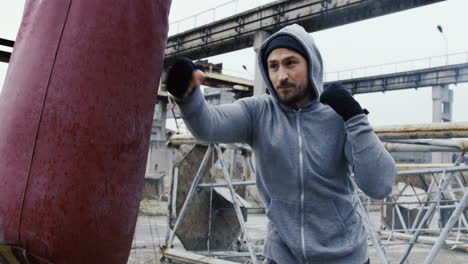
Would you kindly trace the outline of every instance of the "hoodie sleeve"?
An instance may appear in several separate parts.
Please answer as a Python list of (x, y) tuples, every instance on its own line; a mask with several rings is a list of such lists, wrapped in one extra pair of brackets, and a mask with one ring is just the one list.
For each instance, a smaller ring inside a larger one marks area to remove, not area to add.
[(345, 124), (346, 136), (345, 153), (348, 160), (351, 163), (357, 185), (365, 194), (375, 199), (383, 199), (391, 193), (393, 184), (395, 183), (397, 172), (395, 164), (393, 159), (374, 132), (369, 124), (365, 114), (360, 114), (349, 119)]
[(246, 143), (250, 144), (252, 128), (251, 116), (245, 106), (239, 102), (214, 106), (207, 104), (198, 86), (192, 94), (183, 100), (173, 97), (177, 103), (181, 111), (182, 118), (190, 131), (195, 138), (202, 141), (211, 142), (221, 142), (225, 143), (238, 142)]

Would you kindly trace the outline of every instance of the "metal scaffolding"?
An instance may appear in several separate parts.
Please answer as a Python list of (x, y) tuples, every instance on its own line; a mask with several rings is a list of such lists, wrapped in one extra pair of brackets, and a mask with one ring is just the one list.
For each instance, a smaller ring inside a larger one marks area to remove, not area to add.
[[(398, 182), (394, 187), (392, 195), (381, 201), (372, 200), (357, 189), (355, 194), (359, 201), (357, 210), (369, 235), (369, 243), (374, 246), (381, 263), (389, 263), (385, 247), (400, 244), (406, 239), (407, 251), (401, 256), (400, 263), (404, 263), (415, 245), (420, 242), (434, 244), (423, 263), (432, 263), (440, 250), (445, 245), (454, 248), (468, 251), (468, 240), (466, 235), (468, 228), (466, 209), (468, 201), (467, 194), (468, 165), (461, 165), (468, 145), (466, 139), (454, 140), (449, 138), (465, 136), (464, 131), (468, 131), (468, 123), (450, 123), (433, 125), (425, 124), (413, 126), (399, 126), (375, 128), (377, 135), (382, 139), (385, 146), (390, 152), (459, 152), (458, 159), (452, 164), (399, 164), (398, 168), (413, 168), (398, 171)], [(176, 220), (168, 235), (163, 252), (164, 257), (175, 259), (179, 256), (187, 257), (185, 252), (180, 252), (171, 248), (178, 226), (184, 217), (186, 205), (202, 190), (212, 190), (216, 188), (227, 188), (233, 204), (232, 209), (241, 229), (238, 240), (244, 243), (245, 252), (238, 252), (227, 249), (223, 251), (198, 251), (190, 252), (195, 259), (190, 259), (194, 263), (202, 263), (194, 260), (200, 257), (200, 252), (204, 253), (204, 260), (212, 258), (213, 262), (205, 263), (234, 263), (232, 262), (217, 262), (219, 257), (243, 256), (255, 264), (262, 250), (253, 245), (245, 227), (245, 219), (241, 210), (241, 202), (235, 192), (234, 187), (254, 185), (256, 181), (243, 176), (241, 180), (231, 181), (234, 174), (233, 158), (229, 167), (224, 160), (221, 149), (232, 149), (242, 152), (244, 171), (248, 169), (252, 175), (255, 173), (250, 156), (251, 148), (238, 144), (212, 144), (197, 141), (188, 136), (175, 136), (169, 139), (169, 145), (176, 146), (187, 144), (204, 146), (207, 150), (191, 186), (183, 207), (177, 215), (174, 205), (177, 198), (172, 196), (171, 218)], [(206, 170), (207, 162), (212, 153), (216, 153), (222, 172), (224, 181), (215, 181), (212, 176), (208, 181), (201, 182), (202, 172)], [(369, 207), (379, 207), (384, 224), (377, 231), (369, 221)], [(177, 166), (175, 166), (173, 178), (173, 189), (177, 185)], [(426, 139), (434, 136), (439, 139)], [(173, 195), (177, 193), (173, 190)]]

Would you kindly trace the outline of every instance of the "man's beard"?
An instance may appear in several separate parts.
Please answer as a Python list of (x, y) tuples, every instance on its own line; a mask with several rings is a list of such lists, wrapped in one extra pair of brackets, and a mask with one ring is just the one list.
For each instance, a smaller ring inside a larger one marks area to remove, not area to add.
[(289, 106), (293, 105), (308, 96), (313, 100), (315, 97), (315, 93), (313, 89), (307, 84), (306, 83), (306, 87), (297, 87), (297, 85), (293, 83), (285, 82), (286, 83), (282, 83), (278, 86), (294, 86), (299, 89), (299, 93), (298, 93), (293, 96), (289, 98), (284, 98), (284, 99), (277, 93), (278, 100), (283, 104)]

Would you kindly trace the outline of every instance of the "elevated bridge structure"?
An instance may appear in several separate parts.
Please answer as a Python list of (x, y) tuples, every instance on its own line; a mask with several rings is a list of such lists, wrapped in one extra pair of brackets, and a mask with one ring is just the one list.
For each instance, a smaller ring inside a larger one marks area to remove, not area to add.
[[(456, 63), (448, 65), (443, 65), (439, 63), (432, 65), (434, 60), (439, 61), (439, 57), (432, 57), (401, 62), (365, 67), (342, 71), (325, 73), (325, 85), (338, 81), (342, 83), (352, 94), (383, 92), (395, 90), (412, 89), (461, 83), (468, 82), (468, 52), (447, 55), (453, 58), (463, 58)], [(205, 84), (212, 87), (227, 88), (234, 92), (241, 92), (250, 96), (253, 94), (254, 81), (238, 77), (220, 74), (207, 72)], [(427, 67), (403, 67), (406, 65), (417, 64), (421, 65), (421, 61), (427, 61)]]
[[(256, 40), (263, 35), (268, 35), (287, 25), (295, 23), (302, 25), (308, 32), (312, 32), (363, 20), (430, 4), (445, 1), (443, 0), (300, 0), (296, 1), (280, 0), (222, 19), (175, 34), (169, 37), (165, 53), (166, 61), (178, 55), (182, 55), (194, 59), (198, 59), (230, 52), (254, 46), (263, 40)], [(238, 1), (232, 1), (233, 10)], [(211, 14), (207, 13), (199, 16), (208, 16)], [(178, 27), (176, 22), (173, 26)]]
[[(430, 57), (421, 59), (409, 60), (401, 62), (370, 66), (338, 72), (326, 73), (325, 77), (326, 83), (337, 81), (341, 82), (354, 94), (380, 92), (427, 87), (446, 85), (468, 82), (468, 52), (463, 52), (437, 57)], [(440, 62), (446, 58), (450, 58), (450, 65), (448, 60), (444, 63)]]
[[(208, 10), (193, 17), (193, 27), (182, 32), (177, 31), (183, 21), (172, 23), (170, 29), (170, 35), (165, 52), (165, 64), (169, 63), (176, 55), (183, 55), (194, 60), (230, 52), (258, 45), (270, 34), (287, 25), (297, 23), (303, 26), (308, 32), (312, 32), (363, 20), (413, 8), (444, 1), (446, 0), (300, 0), (294, 1), (280, 0), (259, 7), (235, 14), (226, 18), (219, 19)], [(11, 55), (10, 51), (0, 51), (0, 61), (8, 62)], [(13, 47), (14, 42), (10, 40), (0, 39), (0, 47)], [(235, 0), (222, 5), (232, 4), (232, 10), (236, 11), (242, 0)], [(196, 23), (207, 16), (217, 20), (201, 25)]]
[[(216, 14), (211, 14), (209, 10), (193, 17), (193, 28), (170, 35), (165, 52), (165, 65), (169, 65), (175, 57), (181, 55), (195, 60), (251, 47), (256, 51), (261, 44), (274, 32), (287, 25), (295, 23), (300, 24), (309, 32), (313, 32), (393, 13), (443, 1), (445, 0), (300, 0), (294, 1), (280, 0), (259, 7), (241, 12), (225, 18), (215, 20), (202, 25), (196, 23), (200, 20), (211, 15), (217, 19)], [(266, 87), (261, 79), (258, 66), (255, 70), (254, 96), (264, 93)], [(237, 0), (226, 3), (232, 10), (236, 10), (242, 0)], [(172, 24), (172, 31), (180, 29), (180, 24), (184, 21), (179, 21)]]
[[(436, 57), (430, 57), (385, 64), (369, 66), (335, 72), (329, 72), (325, 73), (325, 85), (338, 81), (342, 83), (352, 94), (357, 94), (383, 92), (407, 89), (432, 88), (433, 96), (433, 121), (438, 122), (442, 121), (446, 122), (451, 121), (453, 96), (453, 91), (448, 89), (449, 84), (456, 84), (468, 82), (468, 52), (462, 52)], [(206, 78), (203, 84), (211, 87), (224, 88), (234, 93), (236, 98), (252, 96), (254, 92), (255, 81), (239, 77), (212, 72), (206, 72)], [(168, 95), (164, 92), (160, 92), (161, 100)]]

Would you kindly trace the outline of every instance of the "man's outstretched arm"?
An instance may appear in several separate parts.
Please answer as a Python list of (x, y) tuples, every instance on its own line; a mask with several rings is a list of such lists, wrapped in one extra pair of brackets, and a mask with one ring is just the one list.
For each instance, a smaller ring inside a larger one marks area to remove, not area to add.
[(251, 143), (252, 125), (251, 117), (246, 107), (240, 103), (227, 104), (216, 106), (208, 105), (205, 100), (203, 95), (198, 87), (204, 79), (203, 67), (194, 64), (188, 59), (182, 57), (177, 59), (169, 71), (166, 84), (168, 91), (172, 94), (180, 109), (183, 118), (187, 126), (195, 138), (203, 141), (212, 142), (236, 142)]
[(331, 85), (325, 90), (320, 99), (324, 103), (329, 104), (338, 114), (342, 116), (345, 122), (346, 141), (345, 148), (345, 153), (348, 160), (352, 165), (356, 182), (358, 186), (364, 193), (373, 198), (378, 199), (383, 199), (391, 193), (392, 187), (395, 182), (397, 173), (395, 164), (390, 154), (388, 153), (379, 139), (373, 131), (365, 115), (367, 111), (362, 109), (358, 102), (352, 96), (341, 84), (337, 83)]

